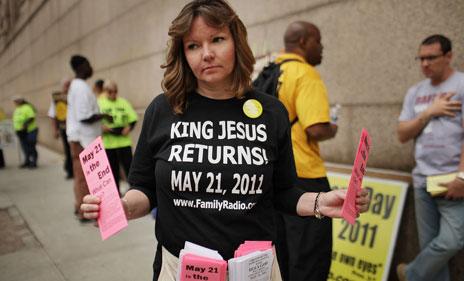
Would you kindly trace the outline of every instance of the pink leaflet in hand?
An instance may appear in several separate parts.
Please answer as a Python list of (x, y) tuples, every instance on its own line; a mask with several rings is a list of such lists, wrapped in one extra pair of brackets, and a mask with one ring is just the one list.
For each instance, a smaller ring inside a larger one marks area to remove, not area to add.
[(362, 183), (365, 172), (366, 166), (371, 145), (371, 138), (366, 130), (363, 127), (355, 159), (349, 184), (344, 203), (342, 209), (342, 217), (351, 224), (354, 224), (358, 213), (356, 209), (356, 194), (361, 188)]
[(125, 228), (128, 224), (113, 175), (106, 153), (104, 149), (101, 137), (98, 137), (87, 147), (79, 154), (80, 161), (89, 190), (90, 194), (98, 196), (101, 200), (99, 217), (98, 218), (98, 223), (102, 239), (105, 240)]

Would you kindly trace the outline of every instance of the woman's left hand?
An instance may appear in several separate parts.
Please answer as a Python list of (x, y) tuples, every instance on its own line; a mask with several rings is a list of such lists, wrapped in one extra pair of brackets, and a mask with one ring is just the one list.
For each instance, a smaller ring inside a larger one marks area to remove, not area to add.
[[(319, 197), (319, 208), (322, 215), (334, 218), (342, 218), (342, 208), (346, 195), (347, 189), (340, 189), (338, 190), (333, 190), (326, 193), (322, 193)], [(365, 188), (357, 192), (356, 201), (356, 206), (358, 213), (362, 213), (368, 210), (370, 200), (368, 196), (368, 192)]]

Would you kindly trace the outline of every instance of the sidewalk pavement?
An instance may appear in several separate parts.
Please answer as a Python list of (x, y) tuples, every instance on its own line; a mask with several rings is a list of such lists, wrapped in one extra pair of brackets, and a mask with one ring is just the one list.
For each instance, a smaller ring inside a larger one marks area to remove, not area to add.
[(38, 169), (19, 169), (19, 155), (16, 146), (4, 149), (6, 168), (0, 170), (0, 280), (11, 281), (69, 281), (80, 280), (117, 281), (152, 280), (152, 266), (156, 244), (154, 233), (154, 220), (149, 216), (130, 222), (128, 228), (105, 241), (101, 240), (98, 228), (90, 224), (80, 224), (73, 214), (73, 201), (72, 180), (65, 180), (65, 173), (63, 169), (63, 159), (61, 155), (39, 146), (39, 154)]

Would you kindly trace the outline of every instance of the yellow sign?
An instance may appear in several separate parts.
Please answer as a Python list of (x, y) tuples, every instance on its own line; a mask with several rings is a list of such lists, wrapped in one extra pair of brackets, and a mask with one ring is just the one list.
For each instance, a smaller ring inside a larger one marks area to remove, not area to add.
[[(363, 187), (369, 190), (370, 201), (369, 210), (358, 218), (353, 226), (343, 219), (333, 219), (333, 242), (332, 263), (328, 280), (343, 281), (383, 281), (387, 280), (404, 204), (408, 185), (406, 182), (364, 177), (363, 182)], [(332, 189), (347, 188), (350, 178), (347, 174), (327, 173)]]

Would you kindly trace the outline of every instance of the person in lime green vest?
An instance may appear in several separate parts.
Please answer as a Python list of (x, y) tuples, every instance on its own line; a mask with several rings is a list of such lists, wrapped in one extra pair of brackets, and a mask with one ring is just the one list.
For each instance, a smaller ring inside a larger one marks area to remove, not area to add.
[(24, 162), (19, 168), (37, 168), (37, 160), (38, 156), (37, 152), (36, 147), (38, 132), (38, 128), (36, 122), (36, 109), (21, 96), (14, 96), (13, 98), (16, 108), (13, 113), (13, 126), (16, 133), (20, 141), (21, 147), (23, 151), (24, 155)]
[(110, 80), (104, 81), (104, 89), (108, 96), (97, 98), (101, 113), (109, 115), (113, 117), (112, 123), (104, 119), (102, 123), (103, 137), (102, 137), (104, 146), (115, 178), (115, 181), (119, 190), (120, 174), (120, 164), (123, 168), (127, 178), (132, 160), (132, 141), (129, 134), (133, 129), (137, 121), (137, 115), (130, 103), (125, 99), (117, 96), (118, 92), (117, 84)]

